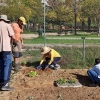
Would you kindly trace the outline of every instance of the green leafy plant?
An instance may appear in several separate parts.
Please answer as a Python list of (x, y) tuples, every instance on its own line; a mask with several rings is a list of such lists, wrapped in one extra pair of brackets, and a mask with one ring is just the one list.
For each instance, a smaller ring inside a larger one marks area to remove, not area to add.
[(61, 78), (56, 81), (56, 82), (61, 85), (64, 84), (66, 84), (67, 83), (65, 79), (63, 78)]
[(63, 78), (61, 78), (56, 81), (56, 82), (61, 85), (69, 83), (71, 84), (75, 83), (75, 80), (73, 79), (69, 79), (67, 80)]
[(67, 84), (68, 83), (72, 84), (76, 82), (75, 81), (74, 79), (71, 79), (67, 80)]
[(37, 75), (36, 71), (30, 71), (32, 72), (28, 72), (27, 74), (29, 77), (33, 77), (37, 76)]
[(24, 61), (23, 60), (22, 65), (26, 65), (27, 63), (28, 62)]

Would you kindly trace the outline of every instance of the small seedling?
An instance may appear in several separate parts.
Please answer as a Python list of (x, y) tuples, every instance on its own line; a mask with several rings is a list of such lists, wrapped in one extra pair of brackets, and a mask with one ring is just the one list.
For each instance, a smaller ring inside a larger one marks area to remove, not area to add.
[(26, 100), (33, 100), (33, 97), (28, 97), (28, 99)]
[(29, 77), (33, 77), (37, 76), (37, 75), (36, 71), (30, 71), (32, 72), (28, 72), (27, 74)]
[(58, 95), (57, 99), (61, 100), (62, 98), (62, 96), (60, 95)]
[(73, 79), (69, 79), (67, 80), (63, 78), (61, 78), (56, 81), (56, 82), (61, 85), (69, 83), (71, 84), (75, 83), (75, 80)]
[(67, 83), (65, 79), (63, 78), (59, 78), (61, 79), (57, 80), (57, 83), (61, 85), (64, 84), (66, 84)]
[(23, 64), (27, 64), (27, 62), (25, 61), (23, 62), (21, 63)]
[(74, 79), (70, 79), (66, 82), (71, 84), (75, 83), (75, 80)]
[(27, 63), (28, 62), (24, 61), (23, 60), (22, 65), (26, 65)]

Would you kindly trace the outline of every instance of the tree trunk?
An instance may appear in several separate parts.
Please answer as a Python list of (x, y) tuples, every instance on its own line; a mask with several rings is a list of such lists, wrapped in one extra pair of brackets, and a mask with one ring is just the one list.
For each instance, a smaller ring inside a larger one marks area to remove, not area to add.
[(92, 19), (88, 18), (88, 32), (90, 32), (91, 20)]
[(98, 36), (100, 36), (100, 20), (99, 18), (98, 29)]

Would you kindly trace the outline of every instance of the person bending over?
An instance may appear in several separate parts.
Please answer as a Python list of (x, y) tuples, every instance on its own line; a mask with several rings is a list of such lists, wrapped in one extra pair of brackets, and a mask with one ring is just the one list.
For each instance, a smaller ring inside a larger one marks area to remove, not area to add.
[(61, 59), (61, 55), (55, 50), (49, 47), (45, 46), (44, 46), (41, 51), (41, 53), (43, 56), (41, 62), (40, 60), (40, 64), (37, 68), (37, 69), (41, 69), (43, 65), (43, 62), (47, 61), (46, 62), (45, 69), (49, 67), (52, 69), (56, 70), (61, 67), (60, 66), (60, 65), (57, 64), (57, 62)]

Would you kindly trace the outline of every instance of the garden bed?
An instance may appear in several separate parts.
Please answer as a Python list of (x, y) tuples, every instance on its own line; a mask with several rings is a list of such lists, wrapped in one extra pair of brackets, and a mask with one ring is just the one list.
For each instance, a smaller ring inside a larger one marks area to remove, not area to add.
[[(23, 69), (19, 72), (12, 75), (11, 80), (11, 86), (15, 87), (14, 88), (14, 90), (9, 92), (10, 91), (1, 91), (0, 94), (0, 100), (100, 100), (100, 87), (89, 87), (89, 85), (91, 82), (90, 78), (87, 75), (87, 69), (66, 69), (52, 70), (48, 68), (48, 69), (44, 71), (40, 70), (36, 70), (35, 68), (27, 67), (23, 67)], [(54, 81), (58, 80), (60, 77), (64, 78), (68, 80), (69, 79), (73, 79), (83, 85), (81, 86), (83, 87), (72, 88), (74, 87), (61, 88), (63, 87), (58, 87), (54, 85)], [(31, 77), (27, 76), (27, 73), (31, 71), (36, 71), (37, 75), (33, 77)]]

